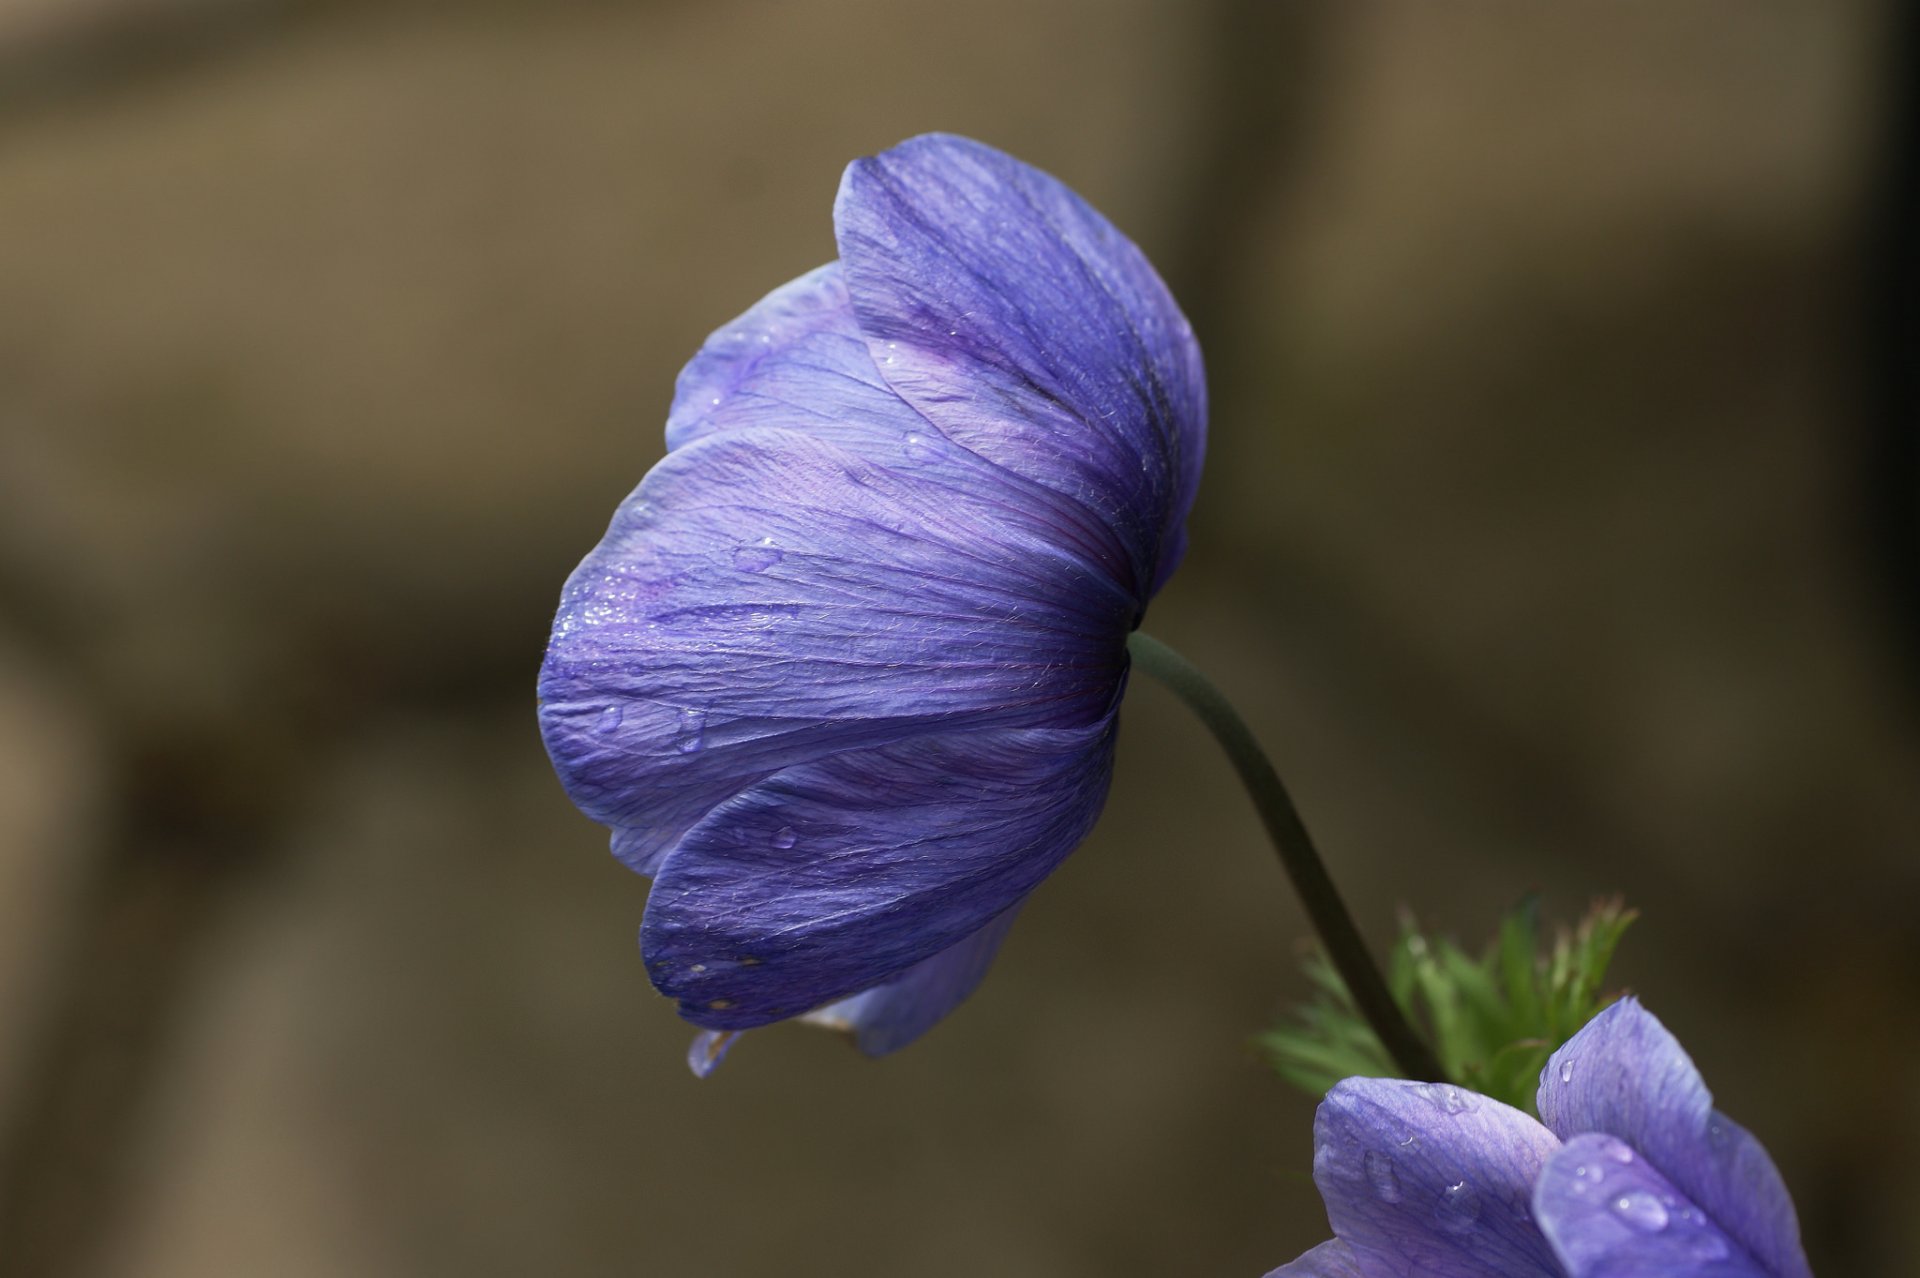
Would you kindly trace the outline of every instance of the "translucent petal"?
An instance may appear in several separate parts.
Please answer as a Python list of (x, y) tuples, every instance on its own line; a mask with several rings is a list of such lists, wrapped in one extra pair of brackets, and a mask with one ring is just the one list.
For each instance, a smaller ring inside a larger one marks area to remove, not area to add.
[(860, 1050), (870, 1056), (884, 1055), (904, 1047), (933, 1027), (971, 994), (983, 978), (1018, 912), (1017, 906), (1000, 914), (979, 931), (912, 967), (885, 983), (806, 1014), (802, 1020), (851, 1035)]
[(1529, 1116), (1504, 1104), (1449, 1085), (1349, 1078), (1330, 1091), (1316, 1115), (1314, 1175), (1336, 1236), (1348, 1246), (1363, 1273), (1402, 1274), (1410, 1271), (1439, 1278), (1562, 1278), (1551, 1252), (1531, 1219), (1530, 1197), (1535, 1177), (1560, 1142)]
[(714, 332), (679, 375), (666, 429), (668, 448), (676, 449), (714, 432), (768, 426), (803, 430), (860, 451), (878, 440), (890, 448), (901, 446), (904, 433), (916, 430), (935, 435), (939, 432), (900, 399), (879, 375), (854, 319), (838, 262), (817, 269), (773, 291), (738, 318)]
[(980, 499), (994, 493), (1004, 516), (1046, 525), (1050, 538), (1106, 571), (1114, 588), (1134, 599), (1136, 611), (1146, 600), (1132, 591), (1129, 553), (1109, 526), (1084, 506), (953, 443), (934, 424), (899, 397), (879, 373), (856, 323), (839, 263), (828, 264), (775, 290), (738, 318), (715, 332), (680, 374), (666, 432), (670, 450), (720, 432), (773, 428), (798, 431), (836, 444), (875, 464), (910, 474), (917, 482), (964, 491)]
[(1634, 1278), (1653, 1274), (1665, 1278), (1772, 1278), (1715, 1221), (1620, 1139), (1591, 1132), (1573, 1138), (1548, 1161), (1534, 1192), (1534, 1208), (1539, 1224), (1571, 1278)]
[(1556, 1052), (1542, 1072), (1538, 1109), (1549, 1128), (1566, 1138), (1589, 1131), (1615, 1136), (1641, 1154), (1777, 1278), (1810, 1278), (1793, 1205), (1777, 1169), (1756, 1138), (1716, 1111), (1701, 1075), (1673, 1035), (1633, 998), (1625, 998), (1605, 1009)]

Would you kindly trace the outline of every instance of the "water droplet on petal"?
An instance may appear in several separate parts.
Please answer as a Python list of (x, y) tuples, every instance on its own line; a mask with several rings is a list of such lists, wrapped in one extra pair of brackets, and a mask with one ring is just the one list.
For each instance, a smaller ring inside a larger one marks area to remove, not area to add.
[(1623, 1143), (1610, 1143), (1604, 1147), (1603, 1152), (1605, 1157), (1614, 1162), (1623, 1165), (1630, 1164), (1636, 1159), (1632, 1149)]
[(1477, 1102), (1471, 1093), (1448, 1084), (1428, 1084), (1423, 1090), (1423, 1095), (1434, 1107), (1447, 1114), (1455, 1115), (1467, 1112), (1475, 1108)]
[(1667, 1227), (1670, 1217), (1667, 1209), (1652, 1193), (1636, 1190), (1622, 1195), (1612, 1201), (1610, 1205), (1613, 1212), (1634, 1229), (1648, 1233), (1657, 1232)]
[(1561, 1084), (1567, 1084), (1571, 1081), (1573, 1070), (1571, 1060), (1562, 1062), (1557, 1073)]
[(917, 433), (908, 433), (903, 437), (902, 450), (907, 460), (916, 463), (925, 463), (936, 459), (940, 452), (938, 443), (927, 436)]
[(1703, 1229), (1686, 1240), (1686, 1250), (1691, 1258), (1700, 1261), (1712, 1261), (1724, 1259), (1729, 1255), (1729, 1248), (1726, 1242), (1718, 1233)]
[(756, 544), (737, 548), (733, 553), (732, 560), (735, 567), (746, 572), (763, 572), (777, 564), (784, 558), (784, 553), (774, 546), (772, 537), (766, 537)]
[(620, 705), (608, 705), (601, 712), (595, 726), (597, 732), (604, 733), (612, 732), (620, 726), (623, 718), (623, 711)]
[(1381, 1152), (1369, 1150), (1363, 1155), (1363, 1170), (1374, 1193), (1382, 1202), (1393, 1203), (1401, 1201), (1402, 1191), (1393, 1161), (1389, 1156)]
[(1473, 1229), (1481, 1213), (1481, 1199), (1479, 1194), (1466, 1180), (1445, 1187), (1435, 1206), (1434, 1217), (1444, 1230), (1455, 1233), (1464, 1233)]
[(796, 834), (791, 826), (782, 826), (773, 835), (771, 841), (773, 846), (778, 849), (785, 850), (793, 848), (798, 840)]
[(725, 1057), (732, 1044), (740, 1036), (738, 1031), (709, 1031), (698, 1034), (689, 1048), (688, 1063), (692, 1071), (698, 1078), (709, 1077)]
[(704, 743), (704, 729), (706, 716), (703, 711), (692, 709), (684, 709), (679, 712), (677, 721), (679, 736), (675, 746), (680, 753), (689, 754), (699, 751)]

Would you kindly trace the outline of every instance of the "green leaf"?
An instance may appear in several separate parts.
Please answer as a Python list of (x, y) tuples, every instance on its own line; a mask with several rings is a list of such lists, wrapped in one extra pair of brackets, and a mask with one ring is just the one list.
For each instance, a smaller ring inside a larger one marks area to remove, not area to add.
[[(1550, 946), (1544, 948), (1538, 901), (1530, 897), (1503, 917), (1496, 939), (1476, 958), (1445, 937), (1428, 937), (1408, 917), (1388, 959), (1387, 985), (1407, 1016), (1425, 1033), (1452, 1080), (1532, 1113), (1539, 1074), (1552, 1052), (1612, 999), (1601, 994), (1608, 966), (1620, 940), (1637, 915), (1617, 899), (1596, 902), (1575, 927), (1557, 927)], [(1278, 1074), (1317, 1095), (1347, 1076), (1394, 1077), (1399, 1073), (1327, 957), (1316, 948), (1303, 962), (1314, 996), (1294, 1010), (1289, 1021), (1256, 1037), (1255, 1044)]]

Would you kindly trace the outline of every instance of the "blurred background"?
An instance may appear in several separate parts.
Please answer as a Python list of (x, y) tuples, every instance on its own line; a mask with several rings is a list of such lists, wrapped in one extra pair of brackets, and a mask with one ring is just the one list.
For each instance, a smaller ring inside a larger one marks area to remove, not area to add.
[(833, 252), (829, 206), (844, 163), (933, 127), (980, 136), (1064, 177), (1143, 244), (1186, 304), (1211, 359), (1215, 432), (1189, 558), (1149, 621), (1232, 692), (1280, 762), (1367, 931), (1384, 945), (1401, 905), (1473, 944), (1528, 890), (1562, 919), (1616, 891), (1644, 910), (1615, 970), (1689, 1046), (1725, 1109), (1763, 1136), (1795, 1192), (1817, 1272), (1920, 1273), (1920, 928), (1920, 676), (1914, 562), (1911, 68), (1894, 1), (1399, 5), (1215, 0), (429, 3), (424, 0), (10, 0), (0, 24), (0, 1273), (36, 1278), (589, 1274), (1260, 1275), (1327, 1233), (1309, 1174), (1312, 1102), (1269, 1076), (1246, 1040), (1299, 996), (1303, 921), (1212, 743), (1166, 693), (1142, 680), (1129, 695), (1118, 776), (1102, 827), (1029, 907), (981, 993), (927, 1040), (878, 1065), (803, 1028), (756, 1034), (705, 1084), (685, 1072), (686, 1028), (648, 987), (633, 941), (645, 894), (552, 779), (533, 720), (533, 679), (561, 582), (654, 459), (674, 375), (710, 330)]

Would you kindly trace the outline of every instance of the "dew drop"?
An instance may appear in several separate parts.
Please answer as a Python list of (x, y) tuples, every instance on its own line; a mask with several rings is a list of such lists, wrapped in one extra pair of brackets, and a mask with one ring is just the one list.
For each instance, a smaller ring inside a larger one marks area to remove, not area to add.
[(1479, 1194), (1466, 1180), (1445, 1187), (1434, 1209), (1434, 1217), (1444, 1230), (1454, 1233), (1465, 1233), (1473, 1229), (1479, 1218), (1481, 1210), (1481, 1199)]
[(726, 1055), (731, 1045), (740, 1036), (738, 1031), (709, 1031), (700, 1032), (695, 1038), (688, 1052), (688, 1063), (695, 1075), (701, 1078), (709, 1077)]
[(796, 834), (791, 826), (782, 826), (773, 835), (771, 841), (773, 846), (778, 849), (785, 850), (793, 848), (798, 840)]
[(677, 721), (679, 733), (676, 748), (680, 753), (689, 754), (699, 751), (704, 743), (705, 712), (693, 709), (684, 709), (679, 712)]
[(1635, 1190), (1622, 1195), (1612, 1201), (1610, 1205), (1613, 1212), (1634, 1229), (1646, 1233), (1656, 1232), (1666, 1228), (1670, 1220), (1667, 1208), (1653, 1195), (1645, 1191)]
[(1630, 1164), (1636, 1159), (1632, 1149), (1623, 1143), (1609, 1143), (1603, 1147), (1604, 1156), (1612, 1162), (1623, 1165)]
[(766, 537), (756, 544), (737, 548), (733, 553), (732, 560), (735, 567), (746, 572), (763, 572), (777, 564), (784, 558), (784, 553), (773, 545), (771, 537)]
[(1559, 1068), (1558, 1073), (1559, 1080), (1563, 1084), (1567, 1084), (1571, 1082), (1573, 1071), (1571, 1060), (1562, 1063)]
[(1434, 1107), (1447, 1114), (1456, 1115), (1467, 1112), (1475, 1107), (1475, 1101), (1471, 1094), (1460, 1088), (1445, 1084), (1430, 1084), (1425, 1087), (1423, 1094)]
[(1383, 1152), (1368, 1150), (1363, 1157), (1363, 1170), (1374, 1193), (1381, 1201), (1389, 1203), (1399, 1202), (1402, 1197), (1402, 1191), (1393, 1160)]
[(607, 733), (614, 731), (621, 725), (623, 718), (623, 711), (620, 705), (608, 705), (601, 712), (595, 724), (596, 732)]
[(1702, 1229), (1687, 1239), (1685, 1248), (1691, 1258), (1700, 1261), (1714, 1261), (1727, 1258), (1729, 1254), (1728, 1243), (1717, 1233), (1707, 1229)]
[(904, 436), (902, 450), (908, 461), (919, 463), (924, 463), (935, 459), (939, 454), (938, 446), (933, 440), (919, 433), (909, 433)]

